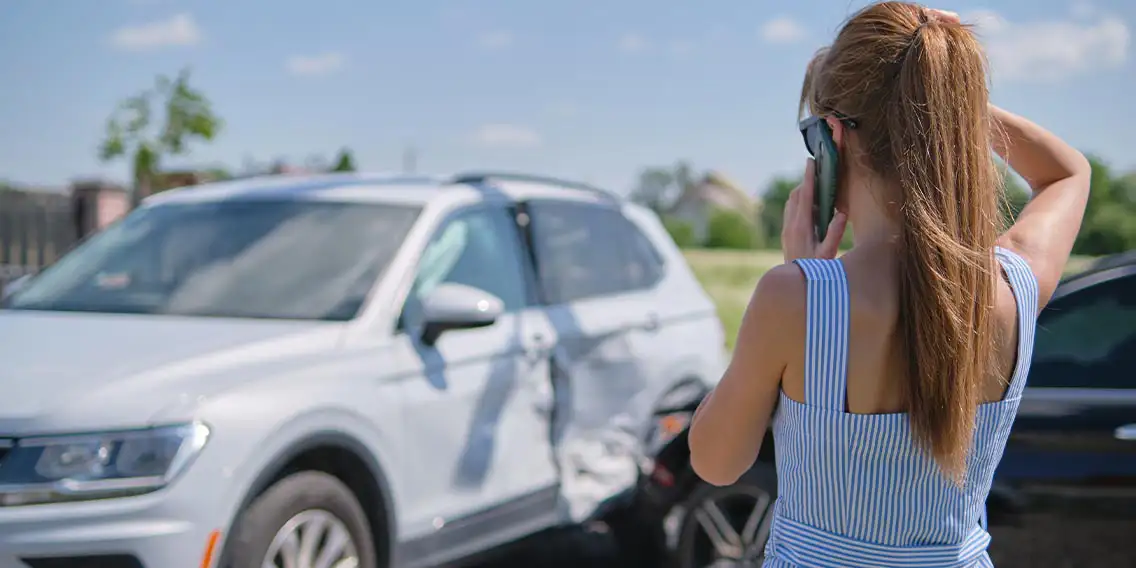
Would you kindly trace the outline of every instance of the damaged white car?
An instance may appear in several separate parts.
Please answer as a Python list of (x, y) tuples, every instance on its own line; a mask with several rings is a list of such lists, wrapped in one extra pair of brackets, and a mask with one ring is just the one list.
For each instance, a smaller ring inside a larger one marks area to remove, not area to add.
[(369, 175), (263, 178), (186, 188), (159, 194), (13, 291), (0, 312), (0, 356), (4, 394), (0, 399), (0, 565), (94, 562), (102, 566), (340, 567), (379, 568), (437, 566), (464, 559), (545, 528), (588, 520), (612, 497), (637, 487), (662, 410), (697, 401), (721, 374), (727, 355), (715, 309), (654, 214), (594, 188), (547, 178), (491, 173), (440, 178)]

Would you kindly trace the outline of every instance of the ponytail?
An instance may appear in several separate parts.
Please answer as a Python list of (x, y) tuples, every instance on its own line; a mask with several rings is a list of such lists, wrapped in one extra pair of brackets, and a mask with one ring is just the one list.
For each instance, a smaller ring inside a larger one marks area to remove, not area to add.
[(876, 175), (896, 187), (901, 229), (899, 337), (907, 354), (905, 396), (914, 438), (954, 481), (962, 483), (973, 438), (976, 412), (989, 373), (996, 368), (993, 307), (998, 273), (992, 250), (1002, 222), (998, 190), (1003, 183), (992, 153), (985, 60), (980, 44), (968, 28), (958, 23), (938, 20), (922, 7), (907, 2), (883, 2), (867, 6), (848, 21), (832, 46), (819, 52), (809, 66), (802, 91), (802, 106), (817, 114), (838, 111), (857, 120), (860, 156), (846, 156), (844, 160), (863, 159)]
[(891, 158), (902, 194), (902, 253), (899, 264), (901, 312), (900, 333), (908, 354), (906, 395), (912, 428), (917, 441), (929, 451), (948, 475), (961, 482), (975, 427), (975, 416), (986, 379), (994, 366), (993, 312), (996, 278), (992, 249), (999, 227), (997, 192), (992, 190), (1000, 184), (991, 150), (984, 63), (972, 32), (959, 25), (931, 21), (920, 24), (900, 65), (892, 102), (892, 112), (887, 114)]

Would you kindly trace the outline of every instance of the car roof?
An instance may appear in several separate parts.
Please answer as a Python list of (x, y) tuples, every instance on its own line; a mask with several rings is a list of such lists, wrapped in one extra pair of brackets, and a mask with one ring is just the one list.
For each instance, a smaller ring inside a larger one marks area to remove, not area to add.
[(1129, 253), (1123, 253), (1102, 258), (1083, 272), (1077, 273), (1062, 279), (1054, 293), (1053, 300), (1100, 283), (1111, 280), (1128, 277), (1136, 274), (1136, 258)]
[(448, 176), (377, 173), (262, 176), (204, 184), (169, 190), (147, 198), (144, 205), (171, 203), (202, 203), (259, 199), (286, 200), (315, 200), (353, 202), (390, 203), (423, 206), (434, 200), (477, 201), (500, 199), (514, 201), (537, 199), (562, 199), (584, 201), (621, 201), (618, 197), (606, 191), (576, 182), (532, 175), (507, 173), (473, 173)]
[(1136, 249), (1126, 251), (1105, 256), (1094, 261), (1087, 272), (1093, 272), (1105, 270), (1112, 268), (1136, 264)]

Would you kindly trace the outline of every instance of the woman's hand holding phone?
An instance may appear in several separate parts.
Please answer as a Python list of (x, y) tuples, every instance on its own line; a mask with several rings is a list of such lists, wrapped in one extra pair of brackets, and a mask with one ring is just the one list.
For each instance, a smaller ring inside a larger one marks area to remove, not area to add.
[(839, 211), (835, 212), (824, 240), (818, 243), (812, 210), (814, 202), (814, 177), (815, 161), (810, 158), (807, 163), (803, 181), (791, 192), (784, 211), (781, 239), (785, 262), (790, 263), (797, 259), (810, 258), (831, 259), (835, 258), (846, 228), (847, 219), (845, 214)]

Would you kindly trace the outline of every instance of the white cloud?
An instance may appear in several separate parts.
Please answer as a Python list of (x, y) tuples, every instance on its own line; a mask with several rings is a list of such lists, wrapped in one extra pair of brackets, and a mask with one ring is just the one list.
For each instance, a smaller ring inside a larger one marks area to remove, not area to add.
[(500, 123), (482, 125), (474, 134), (474, 142), (481, 146), (495, 148), (507, 148), (518, 149), (538, 147), (542, 142), (540, 135), (532, 129), (521, 125)]
[(168, 19), (155, 21), (138, 25), (122, 27), (113, 32), (110, 38), (111, 44), (120, 49), (136, 51), (177, 46), (190, 46), (198, 44), (202, 38), (201, 32), (193, 16), (187, 13), (180, 13)]
[(645, 51), (649, 48), (649, 43), (646, 38), (636, 33), (631, 32), (623, 35), (618, 42), (618, 49), (623, 52), (628, 53), (637, 53)]
[(780, 44), (794, 43), (804, 38), (806, 34), (805, 28), (795, 20), (787, 16), (780, 16), (768, 21), (761, 27), (760, 32), (762, 39), (768, 43)]
[(964, 17), (965, 21), (973, 22), (979, 35), (986, 47), (994, 79), (1021, 82), (1051, 82), (1063, 80), (1093, 70), (1119, 67), (1126, 62), (1131, 40), (1130, 30), (1124, 21), (1113, 16), (1104, 15), (1088, 17), (1082, 13), (1077, 20), (1049, 20), (1020, 23), (1011, 22), (993, 11), (979, 11)]
[(478, 45), (484, 49), (497, 50), (508, 48), (514, 43), (514, 37), (509, 31), (490, 31), (482, 34), (478, 36), (477, 41)]
[(293, 56), (286, 61), (286, 68), (290, 73), (300, 76), (309, 76), (328, 75), (341, 69), (346, 64), (346, 57), (340, 52), (327, 52), (321, 54), (306, 56)]

